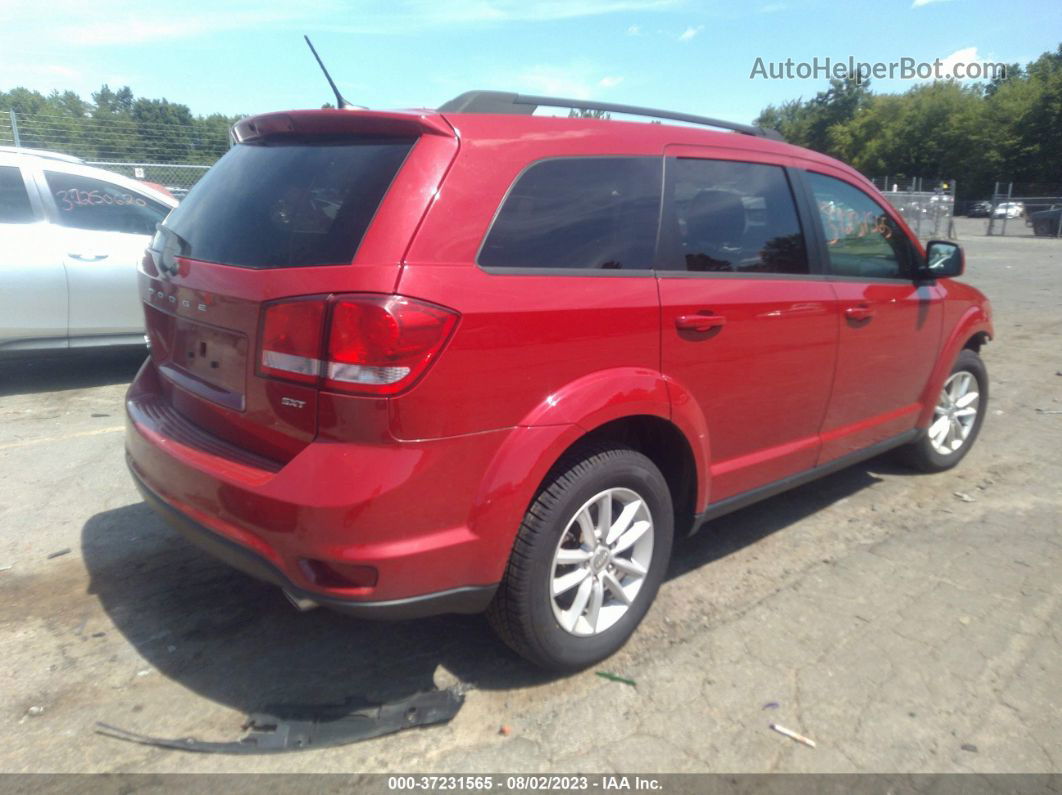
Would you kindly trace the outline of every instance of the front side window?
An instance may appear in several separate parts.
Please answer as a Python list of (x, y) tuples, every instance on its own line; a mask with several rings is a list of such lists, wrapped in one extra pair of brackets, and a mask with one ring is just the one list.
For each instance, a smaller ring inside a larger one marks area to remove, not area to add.
[(81, 175), (50, 171), (45, 171), (46, 182), (58, 209), (58, 222), (64, 226), (81, 229), (148, 235), (154, 234), (157, 224), (169, 213), (169, 208), (117, 184)]
[(861, 190), (840, 180), (808, 171), (807, 178), (819, 210), (827, 245), (831, 272), (836, 275), (869, 278), (888, 278), (911, 279), (911, 249), (905, 234), (880, 205)]
[(631, 270), (652, 268), (655, 252), (661, 192), (661, 159), (654, 157), (555, 158), (534, 164), (521, 175), (504, 200), (477, 258), (482, 267)]
[(808, 274), (809, 268), (804, 239), (790, 187), (783, 168), (771, 165), (695, 158), (672, 158), (668, 161), (667, 192), (671, 209), (666, 221), (672, 242), (669, 255), (661, 265), (667, 269), (697, 272)]
[(18, 167), (5, 166), (0, 168), (0, 223), (29, 223), (35, 220), (34, 214), (23, 178)]

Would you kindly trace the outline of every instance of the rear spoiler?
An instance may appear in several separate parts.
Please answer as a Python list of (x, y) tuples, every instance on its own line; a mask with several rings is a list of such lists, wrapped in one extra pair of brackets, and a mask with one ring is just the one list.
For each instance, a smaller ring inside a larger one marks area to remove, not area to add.
[(236, 143), (250, 142), (258, 139), (289, 136), (335, 135), (357, 133), (381, 135), (414, 136), (428, 134), (455, 137), (455, 130), (436, 112), (387, 112), (377, 111), (322, 109), (261, 114), (242, 119), (233, 126), (232, 133)]

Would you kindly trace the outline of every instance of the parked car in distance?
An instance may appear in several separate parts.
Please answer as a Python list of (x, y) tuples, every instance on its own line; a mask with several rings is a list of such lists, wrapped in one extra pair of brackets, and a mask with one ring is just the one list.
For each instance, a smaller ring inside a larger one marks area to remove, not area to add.
[(79, 159), (57, 153), (7, 147), (0, 149), (0, 356), (91, 347), (144, 344), (144, 317), (137, 286), (137, 268), (157, 225), (177, 203), (174, 199), (146, 185), (104, 170), (85, 165)]
[(1053, 205), (1049, 208), (1029, 213), (1027, 220), (1037, 236), (1058, 236), (1062, 230), (1062, 205)]
[[(979, 291), (956, 280), (964, 265), (961, 248), (943, 240), (923, 246), (869, 181), (844, 164), (747, 126), (702, 118), (699, 127), (529, 115), (538, 104), (580, 107), (579, 101), (472, 91), (433, 111), (306, 110), (259, 115), (234, 126), (235, 144), (159, 227), (139, 273), (151, 353), (127, 394), (127, 462), (144, 499), (181, 533), (232, 565), (281, 587), (297, 607), (328, 606), (360, 616), (388, 618), (485, 611), (501, 638), (535, 664), (564, 671), (586, 667), (618, 650), (643, 619), (667, 571), (673, 541), (721, 514), (895, 448), (915, 466), (934, 472), (952, 467), (971, 449), (986, 414), (989, 381), (978, 352), (992, 334), (990, 304)], [(596, 109), (691, 121), (687, 115), (597, 103)]]
[(1013, 219), (1020, 218), (1024, 212), (1024, 206), (1022, 202), (1003, 202), (995, 206), (992, 215), (995, 218), (1000, 218)]
[(991, 201), (976, 201), (970, 205), (966, 214), (969, 218), (985, 218), (990, 217), (993, 211), (993, 206)]

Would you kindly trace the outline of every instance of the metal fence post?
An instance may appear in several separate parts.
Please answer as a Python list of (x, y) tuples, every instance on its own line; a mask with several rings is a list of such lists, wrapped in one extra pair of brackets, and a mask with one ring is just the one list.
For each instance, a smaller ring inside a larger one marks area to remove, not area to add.
[(14, 109), (10, 109), (9, 112), (11, 126), (13, 135), (14, 145), (16, 148), (21, 146), (16, 114)]
[(999, 183), (996, 181), (993, 188), (992, 198), (990, 202), (990, 206), (988, 222), (986, 233), (987, 236), (992, 236), (994, 232), (994, 212)]
[(954, 222), (955, 218), (955, 214), (957, 190), (957, 184), (955, 180), (949, 180), (950, 190), (950, 202), (949, 200), (950, 212), (948, 218), (948, 225), (947, 236), (949, 240), (954, 240), (958, 239)]
[(1009, 206), (1013, 190), (1013, 181), (1008, 184), (1007, 202), (1008, 206), (1003, 215), (1003, 220), (1001, 233), (1004, 237), (1006, 234), (1006, 230), (1009, 210)]

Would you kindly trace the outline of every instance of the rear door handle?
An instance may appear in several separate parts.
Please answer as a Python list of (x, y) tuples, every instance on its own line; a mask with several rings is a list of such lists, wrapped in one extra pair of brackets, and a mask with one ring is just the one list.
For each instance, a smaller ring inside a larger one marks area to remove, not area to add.
[(859, 321), (867, 320), (873, 317), (875, 313), (871, 307), (864, 305), (858, 305), (854, 306), (850, 306), (845, 309), (845, 313), (846, 317), (852, 320)]
[(88, 255), (74, 252), (70, 252), (69, 256), (80, 261), (91, 262), (97, 262), (108, 258), (109, 254), (98, 254)]
[(679, 315), (675, 319), (675, 324), (678, 329), (683, 330), (702, 332), (708, 331), (715, 328), (720, 328), (725, 325), (726, 319), (724, 316), (712, 314), (704, 314), (698, 313), (694, 314)]

